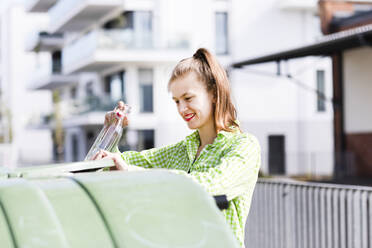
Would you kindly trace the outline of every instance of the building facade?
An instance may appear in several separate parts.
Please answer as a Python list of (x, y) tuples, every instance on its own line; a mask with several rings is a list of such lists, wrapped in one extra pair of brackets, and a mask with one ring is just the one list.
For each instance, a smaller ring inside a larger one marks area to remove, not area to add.
[[(166, 86), (172, 69), (180, 59), (190, 57), (197, 48), (205, 47), (215, 53), (228, 71), (239, 118), (244, 131), (254, 133), (262, 145), (262, 171), (268, 174), (291, 175), (307, 174), (332, 175), (333, 146), (332, 141), (332, 110), (328, 102), (313, 92), (317, 90), (328, 96), (332, 93), (331, 85), (330, 64), (327, 59), (302, 59), (295, 62), (289, 62), (280, 66), (281, 77), (275, 77), (279, 67), (275, 65), (258, 66), (253, 72), (233, 69), (229, 66), (235, 61), (312, 41), (321, 35), (316, 1), (269, 1), (215, 0), (196, 1), (170, 0), (82, 0), (78, 1), (66, 0), (34, 0), (25, 2), (24, 10), (26, 18), (45, 18), (44, 22), (36, 26), (36, 32), (31, 32), (27, 35), (24, 52), (33, 56), (38, 63), (34, 63), (30, 79), (30, 88), (36, 91), (48, 91), (53, 109), (51, 113), (44, 116), (45, 123), (38, 124), (52, 131), (54, 160), (69, 162), (82, 160), (102, 126), (105, 112), (111, 110), (120, 98), (131, 106), (130, 123), (120, 144), (120, 150), (134, 149), (138, 150), (165, 145), (179, 141), (191, 132), (179, 116)], [(290, 73), (297, 81), (286, 78)]]
[[(231, 69), (231, 79), (240, 117), (244, 129), (254, 133), (260, 141), (262, 148), (262, 171), (267, 174), (277, 174), (311, 176), (327, 176), (332, 175), (333, 165), (332, 88), (331, 60), (325, 57), (311, 57), (292, 61), (286, 61), (279, 63), (268, 63), (240, 68)], [(244, 8), (237, 4), (232, 11), (233, 20), (231, 38), (233, 42), (232, 51), (234, 63), (239, 61), (262, 56), (313, 42), (321, 37), (317, 1), (252, 1)]]

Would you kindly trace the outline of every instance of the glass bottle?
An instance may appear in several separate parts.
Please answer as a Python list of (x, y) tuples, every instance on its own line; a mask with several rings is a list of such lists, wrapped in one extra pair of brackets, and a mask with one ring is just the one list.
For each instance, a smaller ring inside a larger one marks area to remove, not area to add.
[(119, 142), (122, 135), (123, 129), (123, 124), (124, 118), (130, 111), (130, 105), (124, 105), (124, 110), (120, 110), (116, 109), (114, 111), (114, 119), (109, 122), (110, 123), (105, 123), (102, 129), (96, 139), (85, 158), (85, 161), (92, 160), (97, 153), (101, 150), (112, 151), (116, 147)]

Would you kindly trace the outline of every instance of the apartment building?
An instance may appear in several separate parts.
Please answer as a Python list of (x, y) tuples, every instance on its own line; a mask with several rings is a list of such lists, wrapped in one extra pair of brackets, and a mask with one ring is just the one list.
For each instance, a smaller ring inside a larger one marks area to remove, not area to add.
[[(267, 63), (246, 67), (230, 69), (231, 79), (240, 117), (244, 129), (254, 133), (258, 138), (262, 147), (262, 171), (267, 174), (304, 175), (331, 175), (333, 168), (333, 157), (332, 96), (332, 83), (331, 62), (329, 58), (321, 57), (308, 57), (308, 58), (286, 61), (279, 63)], [(234, 64), (243, 61), (265, 56), (313, 42), (321, 37), (318, 13), (317, 1), (294, 1), (284, 0), (280, 1), (270, 0), (268, 1), (251, 1), (244, 6), (237, 4), (232, 5), (232, 19), (230, 39), (233, 43), (231, 47)], [(317, 92), (325, 96), (325, 101)]]
[(1, 131), (3, 138), (0, 143), (0, 160), (1, 166), (12, 167), (29, 165), (50, 163), (52, 159), (52, 143), (50, 137), (50, 130), (35, 128), (28, 126), (28, 120), (37, 118), (40, 114), (46, 114), (52, 110), (46, 103), (49, 97), (48, 92), (27, 90), (29, 77), (33, 72), (32, 68), (34, 64), (34, 55), (25, 53), (24, 46), (25, 33), (43, 20), (38, 17), (32, 18), (28, 18), (24, 10), (23, 1), (0, 1), (0, 57), (1, 65), (0, 69), (1, 81)]
[[(102, 127), (105, 112), (113, 109), (118, 100), (123, 100), (132, 106), (131, 123), (119, 148), (123, 150), (128, 149), (143, 149), (174, 142), (186, 135), (185, 125), (179, 120), (175, 119), (176, 110), (167, 93), (167, 81), (171, 70), (177, 61), (191, 55), (191, 40), (187, 33), (173, 31), (175, 23), (168, 23), (164, 17), (160, 18), (160, 13), (172, 13), (165, 8), (170, 8), (165, 1), (155, 6), (154, 1), (88, 1), (58, 1), (48, 9), (39, 7), (43, 1), (34, 1), (34, 5), (29, 7), (29, 11), (47, 11), (49, 22), (46, 32), (40, 32), (34, 43), (29, 46), (30, 51), (49, 51), (52, 69), (47, 80), (35, 80), (35, 89), (51, 89), (60, 99), (59, 107), (64, 136), (63, 161), (81, 161)], [(47, 44), (47, 39), (56, 41), (55, 45)], [(175, 6), (181, 12), (182, 6)], [(62, 40), (63, 45), (56, 40)], [(188, 22), (184, 27), (189, 28)], [(53, 125), (57, 124), (55, 119)]]
[[(192, 1), (174, 0), (78, 0), (33, 0), (25, 3), (25, 11), (30, 15), (37, 13), (46, 17), (45, 24), (27, 38), (26, 51), (36, 54), (40, 62), (34, 70), (34, 76), (30, 81), (34, 90), (48, 90), (53, 93), (56, 110), (47, 124), (53, 130), (54, 158), (64, 161), (75, 161), (82, 160), (102, 126), (105, 112), (111, 110), (120, 98), (131, 105), (130, 124), (120, 145), (120, 150), (133, 149), (139, 150), (177, 142), (190, 132), (179, 116), (167, 90), (167, 84), (171, 70), (180, 59), (191, 56), (198, 47), (206, 47), (218, 55), (220, 61), (228, 70), (240, 121), (244, 130), (257, 135), (262, 147), (262, 169), (263, 173), (292, 175), (307, 174), (332, 175), (333, 158), (332, 129), (332, 109), (330, 103), (322, 100), (314, 91), (318, 90), (330, 97), (331, 91), (330, 61), (325, 58), (306, 58), (278, 65), (273, 64), (257, 66), (251, 70), (233, 69), (229, 66), (234, 62), (310, 42), (321, 36), (316, 1), (268, 1), (218, 0)], [(288, 73), (295, 77), (296, 81), (286, 78)], [(275, 76), (280, 71), (281, 77)]]

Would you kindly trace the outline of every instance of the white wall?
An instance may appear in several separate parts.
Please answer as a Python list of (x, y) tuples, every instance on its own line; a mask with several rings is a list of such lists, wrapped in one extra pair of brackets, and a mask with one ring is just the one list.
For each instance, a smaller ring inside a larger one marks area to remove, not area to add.
[[(39, 162), (45, 163), (50, 162), (51, 151), (47, 145), (51, 143), (50, 130), (24, 130), (30, 117), (41, 112), (48, 112), (48, 107), (42, 107), (50, 104), (50, 98), (44, 91), (40, 94), (28, 94), (27, 87), (32, 74), (35, 63), (35, 54), (25, 53), (25, 39), (27, 33), (36, 25), (44, 21), (36, 15), (27, 16), (21, 3), (8, 1), (1, 3), (2, 10), (0, 14), (1, 22), (1, 56), (2, 66), (1, 71), (3, 91), (6, 105), (11, 111), (12, 118), (10, 124), (12, 128), (13, 134), (11, 158), (9, 166), (14, 167), (19, 166), (20, 161), (24, 165), (30, 163)], [(38, 149), (38, 154), (34, 155), (29, 151), (33, 149)]]
[(53, 143), (51, 137), (52, 133), (50, 130), (46, 130), (28, 129), (26, 128), (22, 136), (22, 140), (20, 144), (19, 164), (23, 166), (34, 165), (48, 164), (52, 162), (53, 158)]
[[(251, 66), (231, 71), (231, 79), (234, 97), (237, 105), (238, 117), (244, 125), (245, 130), (254, 134), (258, 137), (262, 148), (263, 163), (262, 168), (264, 172), (268, 172), (267, 158), (268, 154), (268, 135), (285, 135), (286, 165), (287, 174), (301, 174), (317, 172), (316, 174), (331, 175), (333, 166), (333, 127), (332, 123), (333, 109), (330, 101), (326, 103), (326, 112), (316, 112), (316, 70), (320, 69), (325, 70), (326, 80), (326, 95), (331, 99), (332, 89), (331, 62), (329, 58), (314, 58), (310, 57), (282, 62), (280, 68), (282, 76), (277, 77), (277, 63), (268, 63)], [(309, 11), (292, 11), (282, 10), (279, 6), (279, 1), (272, 0), (266, 1), (249, 1), (242, 5), (242, 1), (237, 0), (232, 2), (231, 7), (232, 11), (230, 27), (231, 31), (231, 58), (235, 62), (287, 50), (313, 42), (315, 38), (320, 36), (320, 30), (319, 19)], [(298, 81), (291, 80), (284, 77), (288, 72)]]
[(349, 134), (355, 133), (372, 132), (372, 116), (370, 108), (372, 105), (372, 85), (371, 81), (372, 75), (371, 65), (372, 59), (372, 49), (368, 47), (364, 48), (359, 48), (344, 52), (344, 89), (343, 87), (344, 96), (345, 132)]

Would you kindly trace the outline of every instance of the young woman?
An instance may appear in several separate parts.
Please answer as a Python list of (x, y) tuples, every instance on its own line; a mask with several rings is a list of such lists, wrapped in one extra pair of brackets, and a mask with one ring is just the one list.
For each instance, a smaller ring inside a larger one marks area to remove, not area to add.
[[(229, 83), (225, 70), (220, 66), (214, 56), (205, 49), (201, 48), (197, 50), (193, 57), (181, 60), (174, 69), (168, 84), (168, 88), (171, 93), (180, 115), (187, 124), (189, 128), (196, 131), (178, 143), (159, 148), (150, 149), (139, 152), (133, 151), (112, 153), (100, 150), (95, 159), (112, 158), (118, 170), (130, 171), (154, 168), (165, 168), (170, 169), (174, 172), (190, 177), (201, 185), (212, 195), (226, 195), (229, 202), (229, 208), (223, 211), (229, 224), (240, 243), (244, 248), (244, 233), (245, 223), (250, 207), (251, 199), (256, 182), (260, 165), (260, 148), (257, 139), (250, 134), (242, 133), (236, 118), (236, 110), (231, 101)], [(109, 112), (106, 116), (106, 121), (110, 120), (113, 113)], [(118, 108), (123, 108), (124, 104), (120, 101)]]

